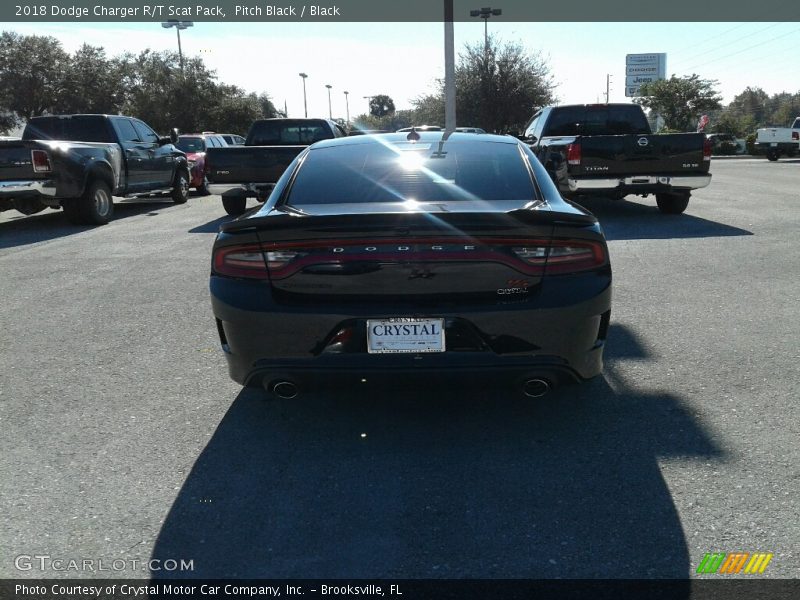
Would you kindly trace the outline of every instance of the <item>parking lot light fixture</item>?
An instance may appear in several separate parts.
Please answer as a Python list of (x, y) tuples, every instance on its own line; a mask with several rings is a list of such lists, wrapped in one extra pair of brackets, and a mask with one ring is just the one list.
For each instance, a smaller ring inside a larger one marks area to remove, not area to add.
[(307, 106), (306, 87), (306, 83), (305, 81), (307, 77), (307, 73), (302, 72), (298, 74), (302, 78), (303, 84), (304, 106), (304, 114), (306, 119), (308, 117)]
[(344, 91), (345, 98), (346, 102), (346, 121), (348, 128), (350, 124), (349, 109), (349, 96), (348, 98), (349, 93), (348, 91)]
[(332, 115), (331, 96), (331, 91), (332, 85), (326, 83), (325, 87), (326, 87), (328, 91), (329, 109), (329, 118), (332, 119)]
[(177, 34), (181, 74), (183, 75), (184, 71), (184, 65), (180, 35), (180, 31), (191, 27), (195, 24), (191, 21), (169, 20), (161, 23), (163, 28), (170, 28), (175, 27)]
[(502, 13), (502, 9), (494, 9), (490, 7), (483, 7), (483, 8), (470, 11), (470, 17), (478, 17), (484, 19), (485, 27), (485, 52), (488, 53), (489, 46), (488, 41), (488, 21), (491, 16), (500, 16)]

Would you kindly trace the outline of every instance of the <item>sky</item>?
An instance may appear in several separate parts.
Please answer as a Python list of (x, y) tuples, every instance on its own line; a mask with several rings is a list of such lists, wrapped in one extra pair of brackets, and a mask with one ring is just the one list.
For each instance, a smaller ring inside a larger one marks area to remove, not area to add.
[[(386, 94), (393, 98), (397, 109), (411, 108), (412, 99), (433, 91), (436, 80), (444, 75), (443, 24), (437, 23), (199, 23), (180, 34), (185, 56), (201, 56), (222, 81), (255, 92), (267, 91), (280, 109), (286, 104), (290, 116), (303, 116), (303, 89), (300, 71), (309, 74), (306, 81), (309, 116), (328, 116), (328, 83), (331, 87), (332, 117), (346, 117), (345, 89), (348, 93), (351, 118), (367, 111), (367, 95)], [(520, 41), (530, 53), (539, 53), (550, 66), (557, 85), (555, 92), (561, 104), (605, 101), (606, 75), (611, 74), (610, 102), (624, 102), (625, 54), (667, 52), (667, 74), (686, 75), (696, 73), (704, 79), (715, 79), (726, 104), (747, 86), (763, 88), (768, 94), (800, 91), (800, 22), (729, 23), (514, 23), (499, 18), (488, 21), (489, 33), (502, 41)], [(4, 23), (1, 28), (25, 34), (50, 35), (60, 40), (67, 51), (74, 51), (84, 42), (104, 47), (109, 55), (152, 49), (177, 51), (176, 29), (164, 29), (157, 23), (52, 23)], [(483, 43), (483, 21), (454, 23), (456, 54), (467, 44)]]

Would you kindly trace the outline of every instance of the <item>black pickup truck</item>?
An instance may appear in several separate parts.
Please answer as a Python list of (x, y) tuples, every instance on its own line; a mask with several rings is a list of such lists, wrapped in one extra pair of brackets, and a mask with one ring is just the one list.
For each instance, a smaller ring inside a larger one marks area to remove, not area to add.
[(175, 203), (184, 203), (188, 200), (189, 172), (185, 154), (174, 146), (178, 130), (173, 130), (170, 136), (160, 137), (144, 122), (131, 117), (102, 115), (37, 116), (29, 121), (20, 140), (0, 141), (0, 210), (16, 209), (24, 214), (33, 214), (47, 208), (62, 208), (68, 219), (74, 223), (105, 224), (113, 217), (113, 196), (137, 196), (156, 193), (170, 193)]
[(335, 122), (325, 119), (265, 119), (255, 121), (251, 126), (244, 145), (224, 148), (208, 148), (205, 160), (206, 175), (209, 182), (209, 191), (213, 194), (221, 194), (223, 206), (228, 214), (237, 215), (245, 213), (247, 197), (254, 197), (263, 202), (286, 168), (303, 149), (318, 141), (346, 136), (344, 129)]
[(594, 105), (572, 105), (545, 107), (536, 112), (528, 124), (522, 137), (546, 168), (564, 196), (570, 198), (594, 195), (621, 198), (630, 194), (644, 196), (654, 194), (661, 213), (681, 214), (687, 207), (692, 189), (708, 186), (712, 177), (709, 173), (711, 146), (703, 133), (653, 134), (640, 106), (633, 104), (599, 104)]

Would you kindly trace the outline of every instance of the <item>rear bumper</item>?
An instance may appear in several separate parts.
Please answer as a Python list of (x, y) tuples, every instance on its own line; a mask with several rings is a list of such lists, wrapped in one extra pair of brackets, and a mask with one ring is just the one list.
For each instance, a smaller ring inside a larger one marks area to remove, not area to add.
[[(406, 376), (435, 377), (461, 384), (470, 378), (547, 376), (551, 379), (589, 379), (602, 371), (602, 357), (610, 314), (611, 292), (610, 271), (607, 277), (594, 274), (579, 282), (557, 277), (544, 284), (537, 297), (529, 302), (441, 308), (335, 305), (328, 303), (309, 306), (287, 306), (274, 303), (268, 284), (235, 280), (211, 276), (212, 307), (232, 379), (244, 385), (256, 385), (279, 378), (288, 378), (300, 382), (353, 383), (385, 376), (398, 382)], [(440, 353), (406, 354), (368, 354), (365, 344), (366, 319), (400, 317), (405, 316), (444, 317), (447, 351)], [(330, 339), (343, 328), (351, 328), (354, 342), (346, 352), (331, 346)], [(479, 348), (465, 349), (459, 346), (459, 332), (467, 331), (480, 341)]]
[(567, 179), (568, 187), (571, 192), (627, 191), (631, 193), (641, 192), (652, 193), (660, 191), (699, 189), (708, 186), (712, 177), (710, 173), (700, 175), (681, 175), (677, 176), (663, 175), (644, 175), (615, 178), (591, 178), (579, 179), (571, 177)]
[(56, 185), (54, 181), (50, 180), (19, 180), (17, 181), (0, 181), (0, 198), (32, 197), (43, 196), (49, 198), (55, 197), (56, 193)]
[(275, 184), (271, 183), (210, 183), (208, 187), (210, 193), (217, 195), (231, 195), (249, 197), (254, 197), (265, 196), (271, 191)]

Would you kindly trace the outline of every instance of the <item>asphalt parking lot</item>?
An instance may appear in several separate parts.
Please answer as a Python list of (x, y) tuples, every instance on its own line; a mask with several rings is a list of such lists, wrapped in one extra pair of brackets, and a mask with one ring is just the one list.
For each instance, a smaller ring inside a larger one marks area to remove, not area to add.
[(141, 567), (99, 574), (15, 569), (15, 556), (44, 554), (65, 559), (192, 559), (195, 571), (171, 574), (195, 577), (610, 577), (687, 577), (707, 552), (774, 552), (764, 577), (800, 577), (800, 425), (796, 414), (800, 388), (800, 244), (800, 160), (731, 159), (712, 162), (712, 186), (695, 194), (684, 216), (661, 216), (652, 199), (586, 202), (607, 231), (614, 273), (614, 300), (604, 376), (580, 386), (565, 387), (538, 401), (521, 402), (503, 385), (474, 390), (400, 392), (393, 389), (311, 394), (292, 401), (265, 404), (258, 391), (245, 391), (228, 379), (210, 309), (207, 285), (211, 242), (225, 216), (218, 197), (193, 197), (185, 206), (159, 200), (121, 203), (111, 224), (95, 228), (72, 226), (53, 210), (26, 218), (12, 211), (0, 214), (0, 492), (4, 516), (0, 523), (0, 577), (149, 576)]

